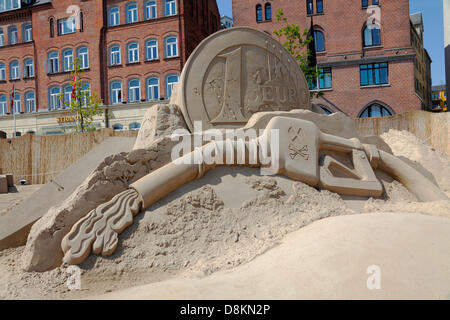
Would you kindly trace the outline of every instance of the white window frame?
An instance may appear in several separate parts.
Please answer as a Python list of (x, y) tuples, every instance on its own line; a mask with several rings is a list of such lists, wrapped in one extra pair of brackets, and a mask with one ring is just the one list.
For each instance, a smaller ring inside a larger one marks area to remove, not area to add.
[[(177, 74), (170, 74), (165, 77), (166, 86), (166, 90), (165, 94), (166, 96), (166, 100), (170, 99), (171, 96), (173, 92), (173, 88), (174, 84), (178, 83), (179, 81), (179, 75)], [(169, 82), (169, 78), (173, 76), (177, 76), (178, 80), (175, 82)]]
[(111, 26), (115, 26), (120, 25), (120, 7), (114, 6), (116, 7), (110, 7), (108, 10), (108, 25)]
[(25, 24), (23, 27), (23, 35), (24, 37), (23, 42), (29, 42), (33, 41), (32, 30), (32, 25), (30, 24)]
[[(24, 60), (24, 77), (29, 78), (34, 77), (34, 63), (33, 59), (29, 58)], [(32, 61), (31, 62), (31, 63), (28, 62)]]
[(9, 45), (13, 45), (18, 43), (19, 39), (18, 38), (18, 30), (17, 26), (11, 26), (8, 30), (8, 41)]
[(68, 103), (63, 103), (62, 107), (63, 109), (72, 107), (71, 106), (72, 98), (72, 94), (73, 86), (69, 84), (63, 87), (63, 101)]
[[(10, 63), (10, 78), (11, 80), (15, 80), (20, 78), (20, 74), (19, 69), (20, 71), (20, 65), (19, 61), (15, 60)], [(14, 64), (16, 61), (17, 65), (13, 66), (13, 62)]]
[[(85, 46), (77, 48), (77, 58), (80, 58), (80, 69), (88, 69), (89, 67), (89, 50), (87, 46)], [(87, 50), (84, 52), (80, 52), (84, 49)]]
[[(154, 77), (150, 77), (146, 80), (147, 90), (147, 100), (150, 101), (158, 101), (160, 97), (160, 81), (159, 77), (153, 76)], [(153, 80), (151, 79), (155, 79), (157, 80), (157, 84), (153, 85), (154, 84), (150, 85), (150, 80)], [(157, 88), (157, 97), (154, 96), (154, 88)]]
[[(25, 98), (25, 113), (30, 113), (35, 112), (35, 95), (34, 91), (30, 91), (28, 92), (26, 92), (24, 96)], [(29, 97), (30, 92), (31, 94), (33, 94), (32, 98)]]
[[(165, 41), (165, 57), (167, 58), (178, 57), (178, 37), (173, 35), (165, 38), (164, 43)], [(169, 40), (172, 40), (170, 39), (175, 39), (175, 42), (169, 44)], [(174, 51), (176, 51), (175, 53), (174, 55)], [(170, 56), (169, 54), (170, 52)]]
[(6, 65), (3, 63), (1, 63), (0, 66), (0, 81), (2, 81), (6, 80)]
[[(48, 53), (48, 73), (51, 74), (58, 73), (59, 71), (59, 54), (57, 51), (53, 51)], [(55, 53), (56, 53), (56, 57), (51, 55)]]
[(0, 46), (4, 46), (5, 44), (4, 37), (4, 33), (3, 28), (0, 28)]
[[(113, 105), (122, 103), (123, 99), (123, 93), (122, 82), (120, 81), (112, 81), (110, 84), (111, 95), (110, 99), (110, 103)], [(120, 88), (113, 88), (113, 85), (118, 83), (119, 85), (120, 83)], [(119, 97), (119, 91), (120, 93), (120, 100)]]
[(7, 109), (7, 96), (5, 95), (0, 95), (1, 100), (0, 101), (0, 115), (6, 115), (8, 110)]
[(155, 19), (157, 18), (157, 4), (156, 0), (150, 0), (152, 1), (147, 1), (145, 4), (145, 15), (146, 20)]
[[(141, 100), (141, 87), (140, 80), (136, 78), (128, 81), (128, 101), (129, 103), (133, 103), (140, 102)], [(138, 86), (131, 87), (131, 82), (135, 80), (137, 80), (139, 84), (138, 85)], [(136, 99), (136, 92), (138, 93), (139, 97), (140, 98)]]
[(165, 5), (164, 10), (165, 16), (172, 16), (177, 14), (177, 7), (176, 0), (163, 0), (165, 1)]
[[(73, 64), (74, 58), (73, 49), (69, 48), (71, 49), (67, 49), (63, 50), (62, 57), (63, 55), (63, 71), (65, 71), (65, 72), (73, 70)], [(70, 52), (70, 56), (65, 54), (69, 52)]]
[[(126, 4), (126, 19), (127, 23), (134, 23), (138, 21), (139, 19), (138, 6), (137, 2), (131, 2)], [(132, 19), (130, 19), (130, 12), (131, 14)], [(135, 8), (130, 8), (130, 7), (134, 7)]]
[[(150, 39), (146, 41), (146, 58), (148, 61), (153, 60), (157, 60), (158, 58), (158, 40), (156, 39)], [(150, 45), (150, 44), (152, 41), (156, 43), (154, 45)]]
[[(56, 110), (61, 109), (61, 105), (60, 100), (58, 97), (58, 96), (61, 92), (61, 88), (56, 86), (54, 87), (50, 87), (49, 90), (49, 110)], [(58, 92), (56, 93), (52, 93), (53, 88), (54, 89), (57, 88), (58, 90)]]
[[(111, 66), (118, 65), (122, 64), (121, 63), (121, 46), (119, 45), (113, 45), (110, 47), (109, 54), (109, 62)], [(114, 51), (112, 50), (116, 48), (118, 48), (118, 51)]]
[[(132, 42), (128, 44), (127, 45), (127, 63), (135, 63), (139, 62), (139, 43), (137, 42)], [(132, 44), (133, 45), (136, 45), (136, 48), (131, 49)], [(130, 59), (133, 57), (133, 60)], [(134, 59), (135, 58), (137, 59)]]
[(21, 98), (19, 93), (15, 93), (13, 103), (13, 112), (16, 114), (20, 114), (21, 110)]
[(58, 21), (58, 35), (62, 35), (71, 34), (76, 32), (76, 24), (75, 17), (68, 17), (70, 18), (60, 19)]

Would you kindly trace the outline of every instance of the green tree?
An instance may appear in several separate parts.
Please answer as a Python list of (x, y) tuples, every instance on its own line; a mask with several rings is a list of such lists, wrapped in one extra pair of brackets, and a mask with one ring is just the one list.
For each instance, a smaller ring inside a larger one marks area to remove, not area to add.
[[(312, 52), (308, 49), (308, 45), (314, 40), (312, 36), (309, 36), (309, 31), (306, 27), (302, 32), (299, 25), (295, 24), (289, 24), (282, 9), (279, 9), (275, 16), (278, 22), (284, 22), (286, 26), (273, 32), (278, 38), (279, 42), (287, 49), (298, 62), (300, 67), (304, 73), (309, 85), (311, 87), (313, 83), (320, 75), (316, 66), (310, 66), (310, 60), (312, 56)], [(319, 91), (310, 91), (310, 97), (318, 97), (323, 96), (323, 92)]]
[(88, 87), (88, 83), (82, 79), (84, 71), (80, 66), (80, 59), (76, 58), (71, 64), (72, 66), (71, 75), (73, 80), (70, 83), (73, 89), (70, 100), (65, 100), (64, 93), (63, 91), (58, 97), (63, 105), (70, 109), (70, 112), (77, 117), (76, 131), (79, 132), (95, 131), (95, 126), (93, 125), (94, 117), (102, 114), (103, 110), (101, 106), (102, 101), (97, 94), (89, 92), (92, 91)]

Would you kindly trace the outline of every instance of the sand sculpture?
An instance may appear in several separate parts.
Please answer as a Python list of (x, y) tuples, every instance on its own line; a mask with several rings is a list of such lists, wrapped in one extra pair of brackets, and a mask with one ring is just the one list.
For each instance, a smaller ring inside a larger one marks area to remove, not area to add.
[[(62, 241), (61, 246), (64, 253), (64, 263), (79, 264), (92, 252), (107, 256), (114, 252), (118, 244), (118, 236), (125, 228), (133, 223), (133, 216), (187, 182), (202, 177), (205, 172), (221, 164), (271, 167), (277, 161), (276, 171), (272, 172), (344, 195), (379, 197), (384, 192), (372, 169), (379, 168), (400, 182), (422, 201), (448, 200), (447, 196), (431, 181), (420, 172), (403, 161), (373, 144), (362, 143), (358, 138), (347, 138), (322, 132), (306, 113), (285, 112), (294, 109), (311, 110), (308, 87), (303, 73), (291, 56), (276, 40), (261, 32), (248, 28), (232, 28), (215, 34), (203, 41), (190, 57), (183, 71), (180, 84), (171, 102), (180, 108), (189, 129), (194, 130), (194, 121), (201, 121), (203, 129), (220, 129), (245, 127), (250, 118), (264, 119), (264, 111), (270, 111), (267, 119), (259, 122), (259, 127), (265, 129), (261, 136), (243, 142), (227, 139), (209, 142), (182, 157), (152, 172), (131, 184), (129, 188), (90, 212), (76, 223)], [(231, 150), (233, 162), (227, 161), (224, 150)], [(350, 167), (341, 161), (342, 156), (349, 157), (352, 163)], [(346, 177), (338, 177), (333, 174), (333, 168), (339, 169)], [(202, 157), (206, 154), (210, 155), (215, 161), (207, 161)], [(264, 154), (270, 154), (270, 163), (264, 161)], [(258, 127), (258, 119), (253, 125)], [(271, 132), (278, 132), (274, 137)]]

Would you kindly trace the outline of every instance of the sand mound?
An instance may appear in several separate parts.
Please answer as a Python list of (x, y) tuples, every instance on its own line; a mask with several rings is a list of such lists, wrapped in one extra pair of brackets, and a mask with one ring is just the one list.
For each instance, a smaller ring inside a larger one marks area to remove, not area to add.
[(415, 135), (407, 131), (399, 131), (390, 129), (389, 132), (382, 134), (381, 138), (389, 145), (392, 150), (394, 155), (398, 156), (402, 156), (417, 162), (433, 174), (436, 179), (438, 184), (443, 191), (450, 195), (450, 157), (437, 151), (429, 145), (420, 141)]

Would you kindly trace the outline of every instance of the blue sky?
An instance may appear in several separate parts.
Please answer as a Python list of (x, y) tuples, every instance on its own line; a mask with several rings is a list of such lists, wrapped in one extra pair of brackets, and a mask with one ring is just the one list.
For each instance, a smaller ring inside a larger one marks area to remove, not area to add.
[[(410, 0), (410, 13), (422, 12), (424, 21), (424, 35), (425, 47), (429, 53), (433, 62), (432, 63), (432, 79), (433, 85), (437, 85), (445, 83), (445, 73), (443, 36), (443, 4), (442, 0)], [(232, 0), (217, 0), (217, 1), (221, 15), (232, 16)]]

